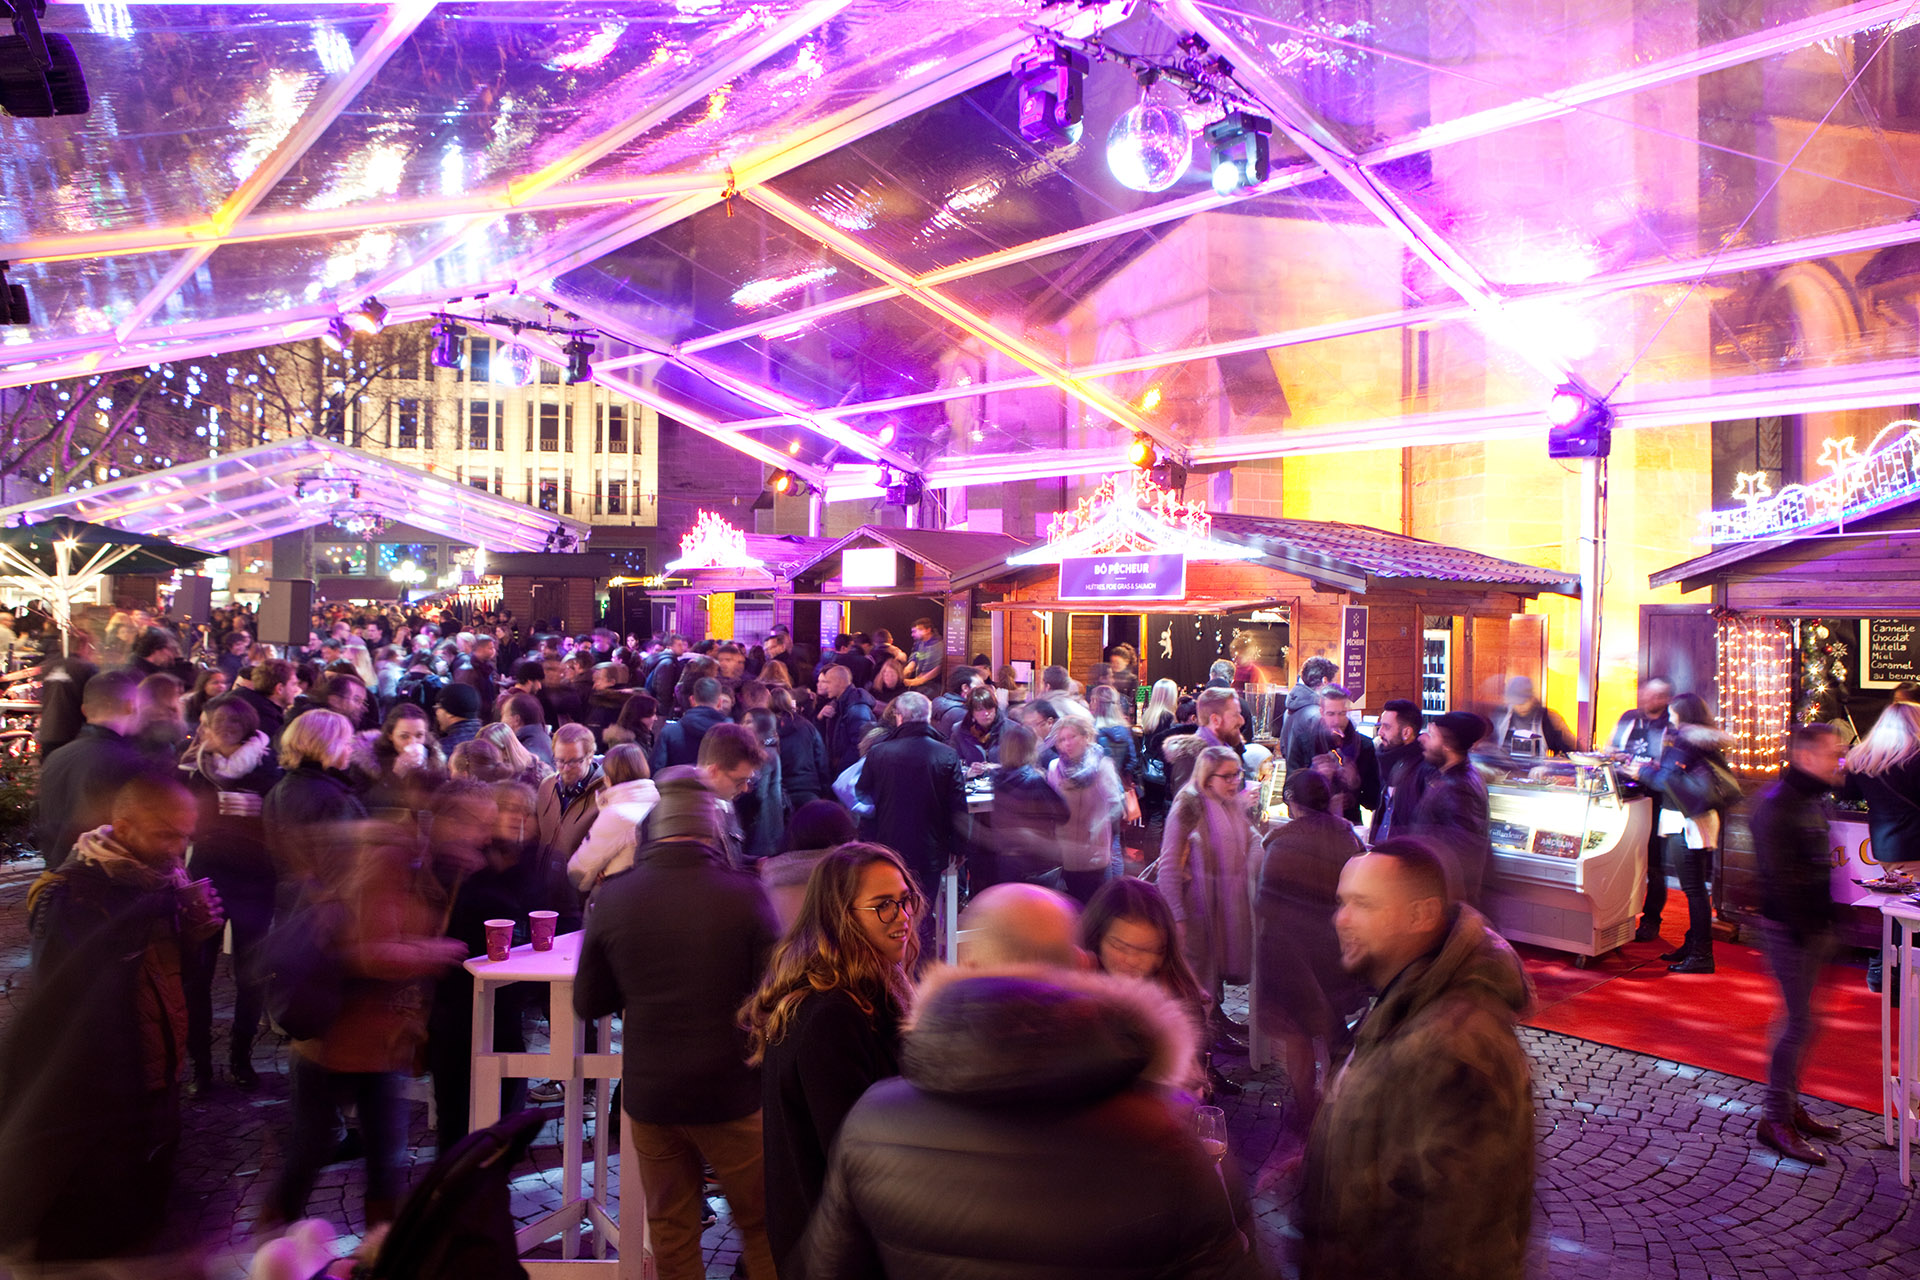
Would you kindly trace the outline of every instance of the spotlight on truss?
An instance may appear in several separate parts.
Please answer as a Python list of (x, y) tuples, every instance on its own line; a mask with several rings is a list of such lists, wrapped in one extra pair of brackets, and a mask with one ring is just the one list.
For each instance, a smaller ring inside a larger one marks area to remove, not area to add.
[(384, 326), (389, 309), (375, 298), (369, 298), (357, 308), (347, 313), (344, 318), (347, 325), (356, 332), (369, 335), (379, 332)]
[(1556, 388), (1549, 402), (1547, 414), (1549, 420), (1548, 457), (1553, 458), (1604, 458), (1610, 454), (1612, 411), (1603, 398), (1574, 383), (1568, 383)]
[(28, 0), (0, 6), (0, 14), (11, 17), (12, 35), (0, 36), (0, 114), (30, 118), (87, 114), (91, 105), (90, 94), (71, 39), (62, 34), (42, 31), (38, 23), (46, 8), (45, 0)]
[(338, 354), (346, 352), (350, 347), (351, 336), (344, 320), (337, 316), (329, 321), (319, 340), (328, 351)]
[(431, 363), (434, 367), (450, 369), (461, 369), (464, 343), (467, 332), (466, 328), (444, 315), (437, 319), (431, 333), (435, 343), (430, 356)]
[(574, 335), (565, 345), (563, 349), (567, 359), (566, 381), (570, 386), (590, 381), (592, 377), (591, 359), (594, 348), (592, 343), (580, 335)]
[(1127, 457), (1129, 464), (1138, 469), (1147, 470), (1155, 466), (1159, 460), (1158, 452), (1151, 438), (1143, 434), (1134, 436), (1127, 449)]
[(1083, 83), (1090, 63), (1084, 55), (1053, 42), (1045, 42), (1017, 59), (1012, 72), (1019, 92), (1019, 125), (1022, 138), (1036, 144), (1078, 140), (1083, 113)]
[(1205, 128), (1209, 149), (1213, 187), (1217, 194), (1224, 196), (1256, 187), (1267, 180), (1271, 173), (1270, 136), (1273, 127), (1271, 120), (1243, 111), (1234, 111)]
[(782, 497), (803, 496), (812, 492), (812, 486), (801, 476), (791, 471), (782, 469), (774, 472), (768, 482), (768, 487), (774, 495)]

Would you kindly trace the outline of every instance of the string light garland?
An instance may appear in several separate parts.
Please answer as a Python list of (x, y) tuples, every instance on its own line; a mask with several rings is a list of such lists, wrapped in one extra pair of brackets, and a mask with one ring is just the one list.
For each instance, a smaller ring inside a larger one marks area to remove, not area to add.
[(1735, 771), (1745, 774), (1774, 774), (1781, 768), (1785, 757), (1785, 740), (1791, 721), (1793, 693), (1791, 636), (1778, 620), (1725, 613), (1716, 616), (1717, 670), (1722, 726), (1735, 740), (1727, 755)]
[(1767, 482), (1766, 472), (1738, 473), (1733, 496), (1742, 506), (1708, 512), (1703, 518), (1707, 541), (1717, 544), (1772, 537), (1858, 519), (1888, 505), (1920, 495), (1920, 420), (1900, 419), (1881, 429), (1863, 454), (1856, 449), (1853, 437), (1828, 438), (1824, 443), (1818, 461), (1829, 469), (1829, 475), (1812, 483), (1788, 485), (1775, 492)]

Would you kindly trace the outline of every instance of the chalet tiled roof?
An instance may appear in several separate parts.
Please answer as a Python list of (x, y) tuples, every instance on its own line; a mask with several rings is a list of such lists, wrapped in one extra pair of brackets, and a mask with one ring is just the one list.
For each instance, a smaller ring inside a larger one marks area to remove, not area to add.
[(845, 548), (871, 542), (890, 546), (952, 579), (962, 579), (1001, 562), (1026, 547), (1027, 543), (1010, 535), (982, 531), (912, 529), (865, 525), (818, 551), (807, 564), (796, 566), (791, 576), (797, 576), (824, 562)]
[(1577, 573), (1539, 567), (1356, 524), (1224, 514), (1213, 516), (1213, 533), (1219, 539), (1256, 545), (1268, 558), (1284, 562), (1310, 577), (1316, 568), (1342, 579), (1415, 580), (1503, 586), (1530, 592), (1545, 591), (1577, 595)]

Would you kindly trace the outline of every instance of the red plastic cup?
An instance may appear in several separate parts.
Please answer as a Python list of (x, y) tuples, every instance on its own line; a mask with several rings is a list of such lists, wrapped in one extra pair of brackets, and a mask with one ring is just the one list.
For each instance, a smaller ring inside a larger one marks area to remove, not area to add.
[(540, 952), (549, 951), (553, 948), (557, 924), (557, 911), (535, 911), (529, 913), (530, 927), (533, 950)]
[(508, 957), (512, 942), (514, 923), (511, 919), (490, 919), (485, 921), (487, 958), (493, 962), (505, 961)]

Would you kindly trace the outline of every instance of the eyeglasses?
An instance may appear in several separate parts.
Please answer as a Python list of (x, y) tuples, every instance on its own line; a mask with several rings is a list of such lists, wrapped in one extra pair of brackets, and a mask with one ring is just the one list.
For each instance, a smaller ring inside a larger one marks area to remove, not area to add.
[(917, 897), (901, 897), (899, 898), (883, 898), (871, 905), (857, 905), (854, 909), (874, 912), (879, 923), (888, 924), (896, 922), (903, 912), (912, 915), (920, 909)]

